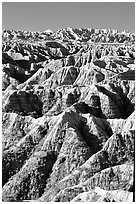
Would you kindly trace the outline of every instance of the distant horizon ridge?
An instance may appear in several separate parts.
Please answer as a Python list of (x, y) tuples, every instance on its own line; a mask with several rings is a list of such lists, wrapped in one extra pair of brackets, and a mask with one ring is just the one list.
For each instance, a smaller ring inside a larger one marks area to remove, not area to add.
[(86, 27), (88, 28), (80, 27), (71, 27), (70, 26), (66, 27), (57, 29), (57, 31), (54, 30), (49, 28), (41, 30), (37, 30), (33, 31), (34, 30), (30, 30), (26, 29), (28, 30), (22, 29), (15, 29), (7, 28), (3, 28), (2, 31), (6, 30), (7, 32), (8, 30), (15, 31), (21, 31), (34, 32), (38, 32), (51, 31), (55, 33), (61, 30), (65, 30), (69, 28), (74, 29), (84, 29), (82, 30), (86, 29), (89, 30), (87, 29), (100, 30), (107, 30), (116, 31), (120, 33), (125, 32), (134, 33), (136, 32), (132, 32), (127, 29), (123, 29), (122, 31), (117, 30), (119, 29), (111, 28), (100, 28)]

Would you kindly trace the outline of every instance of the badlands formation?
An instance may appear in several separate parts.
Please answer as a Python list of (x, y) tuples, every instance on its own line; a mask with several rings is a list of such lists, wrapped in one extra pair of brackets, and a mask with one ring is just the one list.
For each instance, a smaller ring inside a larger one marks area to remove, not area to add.
[(2, 83), (3, 95), (2, 104), (3, 134), (2, 145), (3, 149), (2, 168), (2, 182), (3, 188), (2, 197), (3, 201), (71, 202), (133, 202), (135, 197), (134, 188), (134, 158), (135, 124), (135, 35), (126, 31), (120, 32), (108, 29), (80, 29), (66, 28), (55, 32), (48, 30), (41, 32), (16, 31), (12, 30), (3, 30), (2, 37), (3, 41), (2, 46)]

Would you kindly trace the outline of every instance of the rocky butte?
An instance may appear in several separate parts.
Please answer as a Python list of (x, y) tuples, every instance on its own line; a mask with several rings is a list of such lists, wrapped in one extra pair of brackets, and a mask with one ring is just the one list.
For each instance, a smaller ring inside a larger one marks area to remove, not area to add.
[(134, 33), (124, 32), (119, 32), (115, 30), (99, 29), (66, 28), (54, 32), (50, 30), (38, 32), (3, 30), (2, 37), (3, 40), (2, 45), (2, 87), (3, 91), (2, 108), (3, 135), (2, 140), (3, 144), (2, 165), (2, 183), (3, 187), (2, 198), (4, 202), (19, 201), (58, 202), (133, 202), (135, 198), (134, 177), (134, 154), (135, 132), (135, 39)]

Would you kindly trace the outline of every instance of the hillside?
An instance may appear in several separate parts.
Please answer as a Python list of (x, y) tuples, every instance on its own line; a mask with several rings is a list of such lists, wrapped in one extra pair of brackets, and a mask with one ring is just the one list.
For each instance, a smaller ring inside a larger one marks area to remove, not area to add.
[(9, 202), (14, 201), (63, 202), (133, 202), (135, 197), (134, 180), (134, 154), (135, 132), (135, 35), (126, 31), (120, 32), (108, 29), (100, 29), (65, 28), (55, 32), (48, 30), (41, 32), (18, 31), (10, 30), (3, 30), (2, 37), (2, 118), (3, 125), (2, 127), (3, 135), (2, 140), (3, 144), (2, 173), (2, 183), (3, 187), (2, 196), (3, 201)]

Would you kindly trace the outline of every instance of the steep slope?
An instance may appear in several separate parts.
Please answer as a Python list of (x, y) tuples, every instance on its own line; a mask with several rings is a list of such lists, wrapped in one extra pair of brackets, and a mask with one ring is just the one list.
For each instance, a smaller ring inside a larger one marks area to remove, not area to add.
[(130, 33), (120, 33), (114, 30), (100, 29), (65, 28), (55, 32), (48, 30), (42, 32), (16, 31), (4, 30), (2, 34), (3, 43), (2, 46), (2, 78), (3, 76), (2, 85), (2, 120), (3, 124), (2, 129), (3, 134), (2, 141), (3, 152), (2, 153), (2, 198), (4, 202), (31, 201), (56, 202), (132, 202), (135, 198), (134, 175), (134, 159), (135, 127), (135, 35)]

